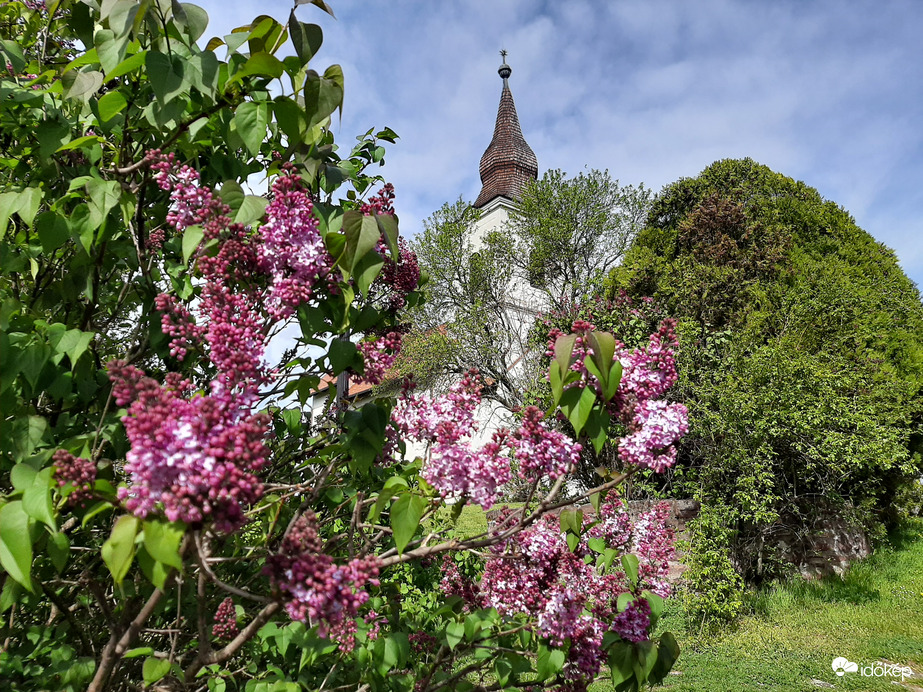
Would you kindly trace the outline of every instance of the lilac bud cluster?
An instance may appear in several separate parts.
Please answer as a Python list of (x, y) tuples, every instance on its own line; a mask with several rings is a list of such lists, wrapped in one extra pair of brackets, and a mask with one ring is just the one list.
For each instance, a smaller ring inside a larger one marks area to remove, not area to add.
[(377, 195), (370, 198), (366, 203), (361, 206), (361, 212), (367, 216), (378, 214), (383, 214), (394, 215), (393, 202), (395, 195), (393, 184), (389, 183), (385, 183)]
[(420, 275), (420, 269), (417, 256), (406, 244), (403, 238), (398, 238), (399, 256), (396, 262), (392, 258), (383, 239), (378, 243), (377, 250), (384, 259), (384, 265), (379, 275), (371, 287), (371, 294), (377, 294), (381, 293), (386, 296), (388, 308), (393, 313), (403, 308), (407, 302), (407, 295), (416, 289), (419, 283)]
[(310, 510), (295, 520), (284, 539), (279, 553), (268, 558), (264, 570), (285, 604), (285, 608), (292, 619), (318, 626), (318, 634), (323, 637), (332, 636), (344, 650), (352, 650), (356, 628), (355, 620), (361, 607), (368, 601), (369, 595), (365, 589), (369, 585), (378, 585), (379, 560), (372, 556), (354, 559), (343, 565), (336, 565), (331, 557), (323, 552), (323, 544), (318, 534), (316, 516)]
[(232, 597), (227, 597), (221, 603), (215, 613), (212, 634), (217, 639), (229, 640), (234, 638), (239, 632), (235, 607)]
[(77, 457), (65, 450), (59, 449), (52, 456), (55, 477), (60, 488), (65, 488), (69, 485), (71, 489), (67, 497), (70, 506), (81, 506), (92, 497), (93, 487), (97, 473), (97, 466), (90, 460)]

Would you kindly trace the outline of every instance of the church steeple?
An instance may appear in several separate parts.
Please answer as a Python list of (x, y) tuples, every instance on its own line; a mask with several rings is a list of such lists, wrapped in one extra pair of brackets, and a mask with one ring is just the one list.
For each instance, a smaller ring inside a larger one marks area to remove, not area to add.
[(505, 61), (506, 54), (505, 50), (500, 53), (504, 60), (498, 72), (503, 81), (503, 85), (493, 138), (481, 159), (479, 170), (483, 188), (474, 204), (476, 208), (481, 208), (499, 195), (517, 201), (529, 180), (537, 179), (538, 169), (536, 156), (523, 137), (511, 91), (508, 82), (512, 69)]

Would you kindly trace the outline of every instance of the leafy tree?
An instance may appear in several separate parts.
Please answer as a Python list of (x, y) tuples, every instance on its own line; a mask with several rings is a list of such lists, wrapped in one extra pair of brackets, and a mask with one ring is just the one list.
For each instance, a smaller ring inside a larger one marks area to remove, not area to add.
[[(3, 425), (0, 446), (0, 676), (7, 689), (120, 690), (474, 689), (475, 684), (508, 690), (536, 684), (584, 690), (607, 660), (619, 691), (663, 680), (679, 653), (672, 635), (651, 638), (670, 586), (664, 580), (672, 539), (657, 511), (633, 525), (617, 500), (599, 501), (634, 472), (619, 474), (580, 497), (598, 505), (598, 519), (585, 517), (558, 496), (596, 422), (629, 404), (658, 408), (663, 391), (635, 390), (649, 369), (621, 377), (607, 333), (590, 330), (564, 336), (552, 365), (552, 395), (574, 426), (574, 439), (548, 428), (537, 407), (485, 446), (472, 446), (473, 413), (481, 397), (481, 378), (471, 373), (442, 397), (380, 397), (353, 411), (333, 400), (323, 421), (304, 425), (304, 407), (324, 376), (346, 374), (379, 383), (402, 344), (403, 308), (419, 300), (417, 264), (400, 240), (392, 190), (373, 172), (394, 132), (369, 130), (349, 152), (338, 150), (328, 127), (345, 89), (340, 68), (313, 69), (323, 33), (292, 13), (285, 26), (266, 15), (200, 48), (208, 16), (195, 5), (158, 1), (8, 2), (0, 6), (1, 53), (10, 70), (0, 77), (0, 234), (0, 405)], [(453, 539), (436, 520), (448, 503), (491, 506), (514, 471), (531, 486), (532, 503), (475, 537)], [(265, 362), (269, 339), (292, 324), (301, 332), (280, 362)], [(266, 196), (245, 193), (247, 181), (264, 175), (271, 188)], [(423, 458), (407, 458), (407, 442), (428, 445)], [(277, 58), (289, 37), (296, 55)], [(432, 561), (448, 557), (440, 580)]]
[(623, 289), (633, 296), (652, 296), (680, 321), (679, 384), (673, 395), (690, 408), (690, 433), (680, 445), (679, 464), (662, 480), (676, 493), (694, 495), (724, 509), (724, 522), (736, 532), (736, 560), (748, 578), (765, 578), (781, 566), (772, 559), (777, 532), (808, 527), (819, 507), (851, 513), (875, 534), (894, 512), (893, 498), (903, 484), (920, 475), (923, 366), (923, 311), (918, 290), (900, 269), (893, 253), (857, 226), (848, 213), (810, 188), (747, 159), (715, 162), (697, 177), (672, 183), (656, 198), (646, 226), (612, 276), (612, 291)]
[(567, 179), (561, 170), (552, 170), (526, 187), (506, 226), (481, 238), (476, 246), (473, 236), (480, 211), (461, 200), (445, 205), (424, 222), (424, 229), (412, 242), (423, 271), (429, 276), (426, 303), (414, 317), (415, 328), (423, 335), (438, 329), (446, 339), (435, 339), (432, 345), (440, 349), (427, 357), (399, 361), (401, 371), (416, 372), (429, 382), (438, 381), (440, 373), (461, 373), (474, 366), (495, 384), (490, 396), (508, 410), (519, 407), (527, 397), (524, 393), (541, 386), (538, 382), (539, 360), (528, 339), (536, 314), (551, 310), (568, 310), (581, 298), (593, 295), (608, 271), (617, 263), (646, 216), (650, 195), (644, 187), (621, 186), (606, 173), (595, 170)]
[(592, 170), (567, 179), (563, 171), (556, 169), (546, 172), (540, 180), (530, 182), (523, 191), (521, 199), (511, 214), (509, 226), (514, 245), (511, 258), (520, 275), (542, 292), (548, 305), (556, 309), (577, 302), (581, 297), (593, 295), (607, 274), (620, 260), (643, 225), (650, 205), (650, 192), (643, 186), (621, 186), (605, 171)]

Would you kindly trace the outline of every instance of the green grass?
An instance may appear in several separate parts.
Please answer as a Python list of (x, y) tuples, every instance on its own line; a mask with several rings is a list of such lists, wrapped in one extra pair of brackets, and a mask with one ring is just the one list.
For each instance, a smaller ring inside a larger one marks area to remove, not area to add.
[[(894, 678), (863, 677), (854, 672), (838, 678), (831, 669), (832, 658), (842, 655), (861, 666), (884, 660), (923, 671), (923, 521), (918, 520), (905, 526), (871, 557), (852, 566), (844, 576), (809, 582), (795, 580), (751, 595), (750, 606), (751, 614), (726, 631), (707, 634), (689, 630), (676, 600), (671, 601), (660, 628), (676, 633), (683, 651), (663, 689), (679, 692), (730, 690), (769, 692), (798, 692), (828, 688), (812, 683), (812, 679), (832, 684), (834, 689), (873, 691), (923, 688), (919, 679), (902, 688), (891, 683)], [(611, 691), (611, 685), (601, 682), (593, 686), (593, 692)]]

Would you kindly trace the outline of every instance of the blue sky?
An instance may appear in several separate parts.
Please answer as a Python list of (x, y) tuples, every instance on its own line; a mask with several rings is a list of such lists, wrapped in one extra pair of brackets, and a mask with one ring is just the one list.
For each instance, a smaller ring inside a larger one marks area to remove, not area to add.
[[(335, 21), (311, 5), (298, 7), (299, 19), (323, 25), (326, 41), (315, 60), (319, 70), (334, 62), (343, 66), (346, 82), (344, 117), (334, 132), (343, 147), (371, 127), (389, 126), (402, 137), (388, 154), (383, 174), (395, 184), (403, 234), (415, 234), (421, 221), (445, 201), (473, 200), (479, 191), (478, 162), (491, 137), (501, 86), (498, 50), (507, 48), (513, 72), (510, 82), (524, 134), (538, 158), (540, 171), (559, 167), (573, 175), (585, 167), (607, 169), (624, 183), (643, 183), (655, 190), (680, 177), (693, 176), (716, 159), (747, 156), (810, 185), (851, 212), (861, 227), (895, 250), (903, 268), (918, 284), (923, 283), (923, 39), (923, 1), (772, 0), (636, 0), (539, 2), (527, 0), (328, 0), (338, 17)], [(286, 21), (291, 2), (267, 0), (261, 3), (199, 0), (213, 20), (207, 35), (222, 34), (262, 13)]]

